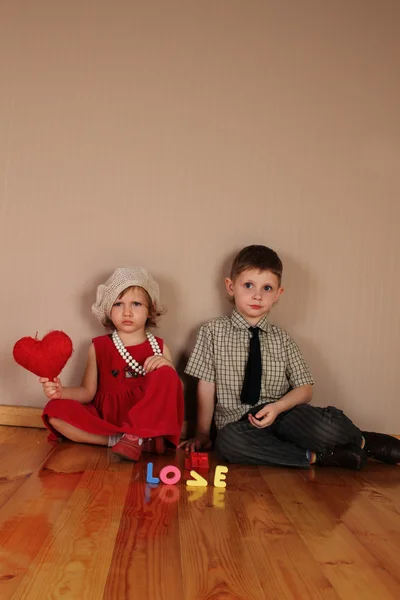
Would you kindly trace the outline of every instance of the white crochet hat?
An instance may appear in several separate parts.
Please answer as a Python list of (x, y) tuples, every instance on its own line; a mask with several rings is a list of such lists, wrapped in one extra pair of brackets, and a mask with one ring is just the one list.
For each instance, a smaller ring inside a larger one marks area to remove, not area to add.
[(131, 286), (138, 286), (144, 289), (149, 295), (156, 310), (160, 310), (160, 305), (159, 286), (145, 268), (141, 267), (129, 267), (125, 268), (117, 268), (111, 276), (105, 283), (98, 286), (96, 297), (96, 301), (92, 306), (92, 313), (104, 326), (110, 316), (112, 307), (115, 301), (124, 290)]

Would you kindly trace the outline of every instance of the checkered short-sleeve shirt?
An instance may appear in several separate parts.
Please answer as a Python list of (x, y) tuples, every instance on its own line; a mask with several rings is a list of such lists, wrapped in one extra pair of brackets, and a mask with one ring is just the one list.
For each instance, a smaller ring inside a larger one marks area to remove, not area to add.
[[(186, 366), (185, 373), (206, 381), (215, 382), (217, 400), (214, 417), (218, 429), (231, 422), (237, 421), (250, 409), (250, 405), (242, 404), (240, 397), (249, 351), (251, 335), (249, 323), (235, 309), (230, 317), (217, 318), (202, 326), (198, 335), (195, 347)], [(258, 323), (262, 362), (262, 381), (259, 404), (276, 401), (283, 397), (289, 390), (307, 384), (314, 384), (313, 378), (297, 345), (287, 332), (277, 326), (269, 324), (266, 316)]]

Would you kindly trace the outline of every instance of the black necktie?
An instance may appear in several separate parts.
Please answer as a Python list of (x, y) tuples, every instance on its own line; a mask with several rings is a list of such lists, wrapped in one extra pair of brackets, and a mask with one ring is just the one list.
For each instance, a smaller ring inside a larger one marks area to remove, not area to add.
[(262, 371), (261, 354), (259, 336), (259, 327), (250, 327), (249, 329), (252, 334), (250, 344), (248, 362), (247, 362), (241, 395), (241, 403), (254, 406), (259, 401), (261, 389), (261, 381)]

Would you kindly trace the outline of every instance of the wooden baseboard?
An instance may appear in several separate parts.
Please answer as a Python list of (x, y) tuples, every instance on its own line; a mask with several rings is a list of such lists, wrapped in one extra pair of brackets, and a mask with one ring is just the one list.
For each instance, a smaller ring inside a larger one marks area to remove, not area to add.
[(36, 407), (5, 405), (0, 405), (0, 425), (15, 426), (24, 427), (45, 428), (41, 416), (43, 409)]

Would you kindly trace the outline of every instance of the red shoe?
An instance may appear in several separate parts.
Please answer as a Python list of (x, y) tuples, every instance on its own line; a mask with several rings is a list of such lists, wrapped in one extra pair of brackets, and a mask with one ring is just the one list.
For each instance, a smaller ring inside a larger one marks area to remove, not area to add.
[(141, 455), (143, 447), (143, 440), (137, 436), (130, 434), (124, 434), (118, 443), (112, 447), (112, 452), (118, 455), (124, 459), (134, 461), (138, 461)]
[(144, 439), (143, 444), (143, 452), (156, 454), (161, 455), (165, 453), (165, 447), (164, 438), (161, 436), (156, 436), (158, 437)]

